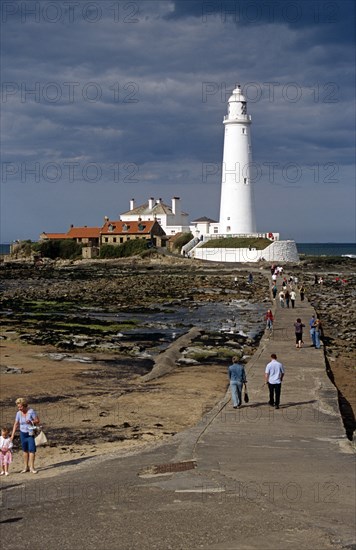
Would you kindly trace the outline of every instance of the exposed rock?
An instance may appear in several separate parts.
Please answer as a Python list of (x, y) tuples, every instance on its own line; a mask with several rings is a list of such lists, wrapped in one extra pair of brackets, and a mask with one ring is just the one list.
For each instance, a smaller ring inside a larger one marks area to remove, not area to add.
[(0, 373), (3, 374), (21, 374), (23, 373), (23, 369), (22, 368), (6, 366), (0, 366)]

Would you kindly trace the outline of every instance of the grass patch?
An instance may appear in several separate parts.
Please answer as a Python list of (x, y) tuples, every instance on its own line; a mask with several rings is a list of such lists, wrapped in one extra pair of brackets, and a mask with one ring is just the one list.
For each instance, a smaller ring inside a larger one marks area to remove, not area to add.
[(201, 248), (250, 248), (248, 247), (254, 248), (258, 250), (263, 250), (273, 242), (268, 239), (264, 238), (240, 237), (242, 238), (234, 237), (227, 237), (223, 238), (217, 239), (212, 239), (202, 245)]

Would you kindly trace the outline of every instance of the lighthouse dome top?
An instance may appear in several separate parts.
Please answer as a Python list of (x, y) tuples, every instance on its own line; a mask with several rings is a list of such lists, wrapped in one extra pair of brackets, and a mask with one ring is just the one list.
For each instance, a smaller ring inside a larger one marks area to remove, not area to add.
[(241, 87), (239, 84), (237, 84), (230, 97), (228, 101), (229, 103), (236, 102), (241, 102), (246, 103), (246, 99), (242, 92)]

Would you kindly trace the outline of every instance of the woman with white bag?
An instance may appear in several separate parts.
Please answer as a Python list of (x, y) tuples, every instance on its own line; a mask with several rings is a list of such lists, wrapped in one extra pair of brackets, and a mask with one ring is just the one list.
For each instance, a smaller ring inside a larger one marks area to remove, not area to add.
[(17, 398), (16, 403), (18, 409), (12, 431), (11, 440), (13, 440), (17, 429), (20, 428), (20, 434), (21, 444), (24, 455), (24, 468), (21, 473), (31, 472), (31, 473), (36, 474), (37, 472), (34, 465), (35, 461), (36, 448), (35, 437), (35, 431), (34, 429), (40, 422), (38, 415), (33, 409), (29, 407), (27, 400), (24, 398)]

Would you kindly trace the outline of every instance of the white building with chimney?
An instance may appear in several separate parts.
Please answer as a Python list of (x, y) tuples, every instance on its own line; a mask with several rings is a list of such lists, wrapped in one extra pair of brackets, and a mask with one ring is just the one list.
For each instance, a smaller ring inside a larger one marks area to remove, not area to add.
[(123, 213), (119, 216), (121, 221), (150, 221), (157, 220), (168, 237), (169, 236), (182, 232), (190, 232), (189, 221), (189, 215), (182, 211), (180, 197), (174, 197), (172, 199), (171, 206), (164, 203), (161, 198), (157, 199), (152, 197), (145, 203), (136, 207), (135, 199), (130, 199), (130, 207), (129, 211)]

